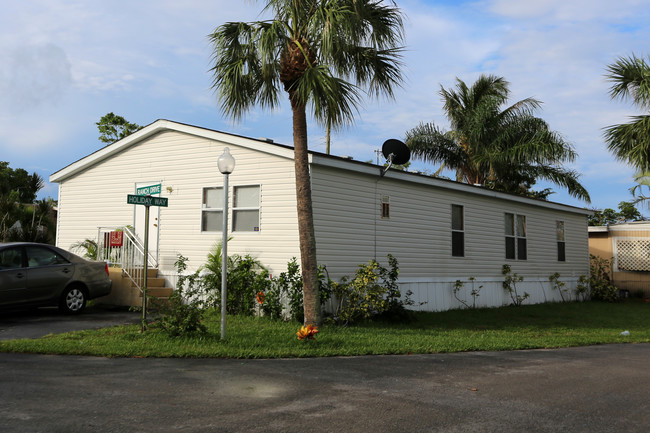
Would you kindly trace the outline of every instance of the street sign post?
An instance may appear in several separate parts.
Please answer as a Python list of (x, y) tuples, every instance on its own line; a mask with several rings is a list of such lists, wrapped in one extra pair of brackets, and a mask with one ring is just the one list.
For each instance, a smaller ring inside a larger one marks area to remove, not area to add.
[(155, 184), (157, 185), (153, 185), (137, 188), (136, 190), (136, 194), (139, 195), (147, 195), (160, 194), (161, 192), (161, 184)]
[(160, 197), (153, 197), (149, 195), (133, 195), (129, 194), (127, 197), (127, 204), (136, 204), (148, 206), (153, 206), (168, 207), (168, 199)]
[[(161, 184), (140, 188), (138, 188), (136, 192), (140, 195), (127, 194), (127, 204), (141, 205), (145, 205), (145, 220), (144, 224), (145, 228), (144, 251), (144, 266), (143, 285), (142, 289), (143, 293), (142, 310), (142, 332), (146, 329), (147, 312), (146, 308), (147, 304), (148, 262), (149, 228), (149, 222), (150, 206), (168, 207), (168, 199), (160, 197), (152, 197), (149, 193), (160, 193)], [(146, 192), (146, 195), (142, 195), (141, 192)]]

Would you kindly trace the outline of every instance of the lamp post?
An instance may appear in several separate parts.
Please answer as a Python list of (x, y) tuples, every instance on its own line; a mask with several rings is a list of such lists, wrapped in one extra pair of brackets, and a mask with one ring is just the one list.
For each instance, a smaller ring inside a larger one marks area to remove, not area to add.
[(224, 182), (223, 186), (224, 196), (223, 214), (222, 247), (221, 295), (221, 339), (225, 339), (226, 333), (226, 311), (227, 289), (227, 262), (228, 258), (227, 254), (228, 208), (228, 180), (229, 174), (233, 172), (235, 165), (235, 160), (230, 153), (229, 148), (225, 147), (222, 155), (218, 158), (217, 163), (219, 171), (224, 175)]

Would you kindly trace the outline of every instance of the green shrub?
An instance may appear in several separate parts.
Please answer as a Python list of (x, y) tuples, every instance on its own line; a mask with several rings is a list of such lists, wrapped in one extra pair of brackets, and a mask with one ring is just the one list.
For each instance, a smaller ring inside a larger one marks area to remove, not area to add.
[(469, 280), (472, 284), (472, 290), (469, 292), (472, 297), (472, 305), (470, 306), (466, 301), (462, 299), (458, 296), (458, 292), (464, 288), (465, 283), (460, 280), (456, 280), (456, 281), (453, 285), (453, 294), (456, 299), (463, 305), (467, 308), (476, 308), (476, 299), (480, 296), (480, 292), (484, 285), (479, 285), (477, 289), (475, 286), (476, 277), (470, 277)]
[(589, 282), (591, 299), (606, 302), (614, 302), (619, 301), (618, 290), (611, 281), (610, 277), (612, 273), (613, 258), (611, 259), (604, 259), (596, 255), (590, 254), (590, 277)]
[(578, 280), (575, 291), (576, 299), (583, 301), (587, 300), (589, 296), (589, 280), (586, 275), (581, 275)]
[[(261, 307), (265, 315), (279, 319), (288, 318), (302, 323), (304, 319), (303, 288), (303, 282), (300, 268), (294, 256), (287, 265), (287, 270), (281, 273), (277, 278), (273, 279), (268, 290), (264, 293), (265, 297), (264, 302)], [(318, 270), (319, 280), (319, 290), (321, 301), (321, 305), (325, 304), (330, 298), (330, 282), (325, 267), (321, 266)], [(287, 310), (285, 315), (285, 302), (287, 306)]]
[(521, 306), (526, 299), (530, 297), (530, 294), (525, 291), (523, 295), (519, 295), (517, 288), (517, 283), (522, 282), (524, 278), (515, 273), (512, 273), (511, 266), (506, 264), (502, 265), (502, 273), (505, 278), (504, 282), (502, 283), (504, 290), (508, 292), (510, 296), (512, 301), (512, 305), (517, 306)]
[(389, 268), (382, 267), (376, 260), (371, 260), (368, 264), (360, 265), (352, 279), (345, 277), (339, 283), (331, 282), (331, 291), (337, 301), (336, 310), (334, 314), (334, 321), (345, 325), (375, 317), (386, 319), (406, 319), (409, 315), (404, 305), (413, 305), (408, 292), (405, 300), (402, 300), (397, 280), (398, 274), (398, 262), (392, 255), (388, 255)]
[[(259, 261), (249, 255), (243, 256), (235, 254), (227, 256), (227, 274), (226, 283), (227, 291), (226, 308), (227, 314), (237, 314), (252, 315), (255, 310), (256, 298), (259, 292), (266, 293), (270, 285), (269, 274)], [(203, 277), (208, 303), (215, 308), (221, 305), (222, 245), (220, 241), (209, 253), (207, 262), (199, 270)]]
[(179, 254), (175, 265), (177, 273), (179, 276), (177, 283), (176, 288), (167, 300), (159, 300), (155, 298), (150, 298), (150, 300), (159, 313), (159, 317), (155, 325), (160, 327), (171, 336), (179, 336), (197, 332), (202, 333), (206, 333), (206, 327), (202, 322), (205, 309), (205, 303), (202, 297), (203, 289), (203, 282), (197, 270), (194, 274), (184, 275), (187, 268), (187, 258)]
[[(559, 280), (560, 276), (559, 272), (556, 272), (550, 276), (549, 275), (549, 280), (552, 284), (552, 288), (559, 291), (561, 298), (562, 302), (566, 302), (571, 299), (569, 299), (569, 289), (566, 288), (566, 283)], [(568, 296), (565, 300), (565, 293)]]

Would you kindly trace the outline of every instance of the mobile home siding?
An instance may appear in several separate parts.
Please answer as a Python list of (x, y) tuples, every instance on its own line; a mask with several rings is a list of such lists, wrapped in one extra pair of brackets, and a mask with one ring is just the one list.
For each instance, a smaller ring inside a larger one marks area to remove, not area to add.
[[(374, 258), (385, 265), (387, 253), (399, 260), (399, 282), (404, 292), (411, 290), (419, 309), (442, 310), (462, 306), (453, 293), (454, 284), (458, 279), (466, 285), (457, 295), (469, 302), (472, 287), (482, 286), (477, 306), (494, 306), (510, 303), (509, 296), (502, 288), (502, 266), (507, 263), (526, 280), (519, 285), (520, 294), (525, 290), (531, 294), (530, 303), (559, 299), (559, 294), (551, 288), (548, 277), (557, 271), (569, 288), (574, 288), (580, 275), (588, 274), (586, 211), (557, 204), (508, 195), (481, 188), (393, 170), (380, 177), (378, 167), (310, 152), (310, 163), (317, 256), (317, 263), (327, 266), (330, 277), (337, 279), (354, 274), (358, 266)], [(51, 179), (60, 184), (57, 245), (67, 248), (85, 238), (97, 238), (97, 227), (133, 225), (136, 206), (126, 203), (126, 195), (134, 193), (136, 183), (162, 184), (161, 196), (169, 199), (169, 207), (157, 208), (159, 269), (173, 283), (173, 265), (179, 253), (187, 256), (191, 271), (203, 264), (211, 248), (221, 240), (221, 231), (201, 232), (202, 188), (223, 186), (223, 175), (217, 170), (217, 160), (227, 145), (236, 161), (235, 171), (229, 177), (231, 254), (251, 254), (276, 275), (284, 270), (291, 257), (300, 259), (293, 150), (283, 146), (167, 121), (161, 120), (55, 173)], [(232, 200), (235, 187), (255, 185), (260, 187), (260, 231), (232, 232)], [(526, 216), (527, 227), (527, 260), (507, 260), (505, 250), (505, 212)], [(463, 257), (452, 255), (452, 205), (463, 206)], [(564, 222), (566, 261), (557, 261), (556, 221)], [(382, 210), (382, 196), (388, 201)]]
[[(512, 201), (505, 195), (501, 198), (478, 195), (472, 186), (465, 191), (454, 190), (429, 182), (417, 183), (369, 174), (318, 166), (312, 168), (315, 226), (319, 263), (327, 265), (331, 276), (336, 278), (353, 274), (358, 265), (374, 259), (386, 264), (386, 255), (391, 254), (399, 260), (401, 286), (414, 291), (420, 302), (427, 302), (427, 309), (445, 309), (458, 306), (452, 294), (453, 283), (459, 279), (466, 282), (472, 276), (485, 286), (481, 301), (494, 305), (508, 303), (501, 286), (503, 264), (510, 264), (514, 273), (524, 276), (532, 301), (540, 302), (560, 298), (552, 292), (547, 278), (554, 272), (559, 272), (562, 280), (574, 285), (580, 275), (588, 273), (586, 216), (580, 213), (544, 208), (531, 199), (528, 204)], [(526, 215), (528, 260), (505, 260), (505, 228), (504, 217), (506, 212)], [(465, 257), (452, 257), (451, 252), (451, 205), (464, 206)], [(564, 221), (566, 236), (566, 262), (557, 261), (556, 221)], [(390, 218), (381, 218), (381, 196), (390, 196)]]
[(65, 248), (84, 238), (96, 238), (98, 226), (121, 226), (134, 224), (134, 205), (126, 204), (126, 194), (134, 194), (135, 182), (162, 182), (162, 196), (169, 198), (169, 207), (160, 209), (159, 257), (161, 270), (165, 275), (170, 273), (178, 254), (188, 257), (190, 267), (195, 269), (205, 262), (207, 251), (221, 239), (221, 232), (201, 232), (202, 188), (223, 185), (223, 175), (217, 170), (217, 159), (227, 145), (236, 160), (236, 168), (229, 178), (231, 210), (233, 188), (242, 185), (260, 185), (260, 232), (231, 232), (232, 239), (229, 244), (229, 253), (250, 254), (269, 267), (272, 272), (284, 270), (289, 259), (294, 256), (298, 248), (297, 220), (293, 168), (293, 160), (279, 156), (263, 154), (247, 148), (175, 131), (159, 133), (92, 167), (66, 180), (60, 186), (60, 213), (57, 244)]
[[(630, 270), (620, 265), (621, 253), (625, 256), (624, 263), (638, 255), (640, 264), (647, 264), (650, 246), (650, 222), (631, 222), (602, 227), (598, 227), (589, 232), (589, 252), (606, 260), (613, 259), (612, 268), (612, 281), (617, 288), (629, 291), (631, 295), (637, 296), (650, 297), (650, 275), (648, 275), (649, 267), (643, 265), (637, 270)], [(629, 241), (637, 248), (627, 249), (621, 244)]]

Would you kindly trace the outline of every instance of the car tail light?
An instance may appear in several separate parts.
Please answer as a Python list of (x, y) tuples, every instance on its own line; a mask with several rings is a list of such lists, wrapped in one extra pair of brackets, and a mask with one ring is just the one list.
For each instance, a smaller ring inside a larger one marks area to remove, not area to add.
[(109, 267), (107, 262), (105, 262), (105, 271), (107, 275), (108, 277), (109, 275)]

